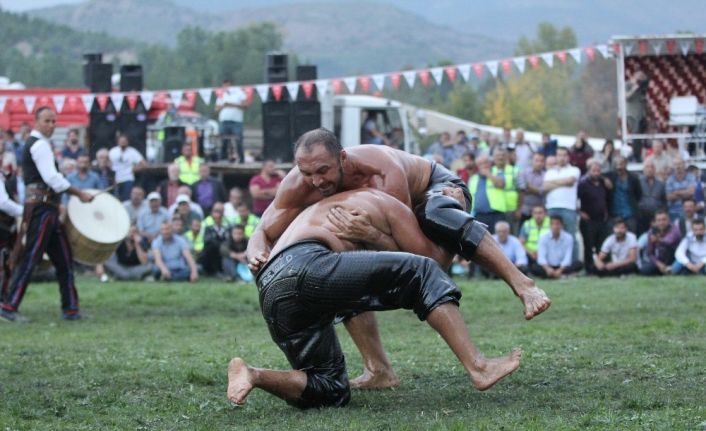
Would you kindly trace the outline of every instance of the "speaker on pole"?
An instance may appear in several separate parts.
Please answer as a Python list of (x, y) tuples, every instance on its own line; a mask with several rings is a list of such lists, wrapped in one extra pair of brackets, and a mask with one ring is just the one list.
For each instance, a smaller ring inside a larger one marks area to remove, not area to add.
[(271, 52), (266, 55), (265, 74), (266, 72), (265, 80), (269, 83), (280, 83), (288, 81), (288, 58), (287, 54), (276, 52)]
[(120, 69), (120, 92), (143, 91), (143, 73), (141, 65), (123, 65)]

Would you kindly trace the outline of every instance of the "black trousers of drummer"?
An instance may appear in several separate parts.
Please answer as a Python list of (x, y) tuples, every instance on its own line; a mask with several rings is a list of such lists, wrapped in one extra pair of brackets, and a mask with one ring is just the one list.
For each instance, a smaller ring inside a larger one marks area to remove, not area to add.
[(42, 258), (43, 254), (47, 253), (56, 271), (56, 275), (59, 283), (63, 313), (67, 315), (79, 313), (79, 301), (75, 284), (71, 249), (64, 228), (59, 219), (59, 211), (58, 206), (46, 203), (39, 203), (34, 205), (25, 206), (25, 218), (28, 222), (25, 246), (22, 252), (17, 258), (11, 282), (3, 294), (2, 309), (13, 312), (17, 311), (26, 292), (33, 269)]

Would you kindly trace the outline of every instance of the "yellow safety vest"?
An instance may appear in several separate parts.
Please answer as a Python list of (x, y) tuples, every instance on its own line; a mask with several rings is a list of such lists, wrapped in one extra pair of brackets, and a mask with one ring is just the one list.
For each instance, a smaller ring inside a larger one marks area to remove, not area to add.
[(204, 241), (203, 228), (195, 238), (192, 230), (187, 231), (185, 235), (184, 235), (188, 242), (193, 252), (197, 254), (203, 250), (204, 246)]
[[(209, 227), (215, 225), (215, 221), (211, 215), (207, 216), (202, 223), (202, 225), (204, 229)], [(222, 226), (227, 229), (231, 226), (229, 226), (230, 222), (229, 221), (225, 216), (222, 220)]]
[[(504, 193), (506, 204), (505, 212), (509, 212), (517, 210), (519, 196), (515, 186), (515, 179), (517, 175), (517, 168), (509, 164), (505, 166), (503, 173), (505, 182)], [(497, 167), (493, 166), (491, 171), (493, 175), (497, 175)]]
[(232, 226), (239, 224), (245, 225), (244, 235), (249, 239), (260, 221), (260, 218), (253, 214), (250, 214), (245, 222), (241, 222), (241, 216), (236, 214), (235, 216), (227, 218), (227, 220), (230, 224)]
[(174, 161), (179, 167), (180, 171), (179, 180), (188, 185), (192, 185), (199, 180), (199, 168), (202, 161), (199, 157), (193, 156), (190, 165), (184, 156), (179, 156)]
[[(494, 186), (490, 178), (486, 178), (486, 192), (490, 207), (493, 211), (506, 212), (506, 202), (503, 189), (498, 188)], [(469, 181), (469, 191), (472, 197), (472, 206), (471, 213), (475, 214), (476, 194), (478, 188), (479, 178), (479, 174), (474, 174)]]
[(522, 228), (527, 236), (525, 244), (526, 249), (531, 252), (536, 252), (538, 248), (538, 242), (540, 237), (545, 233), (550, 232), (550, 218), (547, 216), (545, 216), (542, 223), (542, 227), (538, 227), (534, 219), (530, 218), (523, 223)]

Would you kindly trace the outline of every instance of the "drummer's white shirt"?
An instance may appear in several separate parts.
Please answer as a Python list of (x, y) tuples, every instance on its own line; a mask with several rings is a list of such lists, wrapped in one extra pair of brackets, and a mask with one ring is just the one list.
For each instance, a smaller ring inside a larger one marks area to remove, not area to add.
[(68, 181), (56, 168), (54, 156), (49, 139), (36, 130), (32, 130), (30, 135), (39, 139), (30, 147), (30, 153), (43, 181), (57, 193), (65, 192), (71, 186)]
[(135, 179), (133, 171), (133, 167), (145, 159), (141, 155), (134, 147), (129, 146), (123, 151), (120, 146), (115, 146), (109, 150), (109, 158), (111, 162), (113, 171), (115, 172), (115, 179), (116, 183), (122, 183), (128, 181), (134, 181)]
[(21, 217), (23, 213), (23, 206), (13, 201), (8, 195), (3, 182), (0, 182), (0, 211), (1, 211), (13, 217)]

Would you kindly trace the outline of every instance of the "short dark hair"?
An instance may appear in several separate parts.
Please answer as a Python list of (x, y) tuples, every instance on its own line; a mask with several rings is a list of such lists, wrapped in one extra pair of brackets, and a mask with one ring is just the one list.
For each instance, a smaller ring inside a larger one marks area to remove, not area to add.
[(653, 218), (656, 219), (656, 216), (662, 214), (667, 215), (669, 218), (669, 214), (667, 210), (663, 208), (659, 208), (661, 209), (656, 210)]
[(241, 224), (236, 224), (232, 226), (231, 230), (239, 229), (244, 231), (245, 229), (245, 225)]
[(294, 144), (294, 154), (296, 155), (297, 151), (302, 148), (308, 152), (311, 151), (312, 147), (316, 145), (323, 145), (329, 153), (337, 159), (339, 158), (342, 150), (342, 147), (334, 133), (325, 128), (318, 128), (303, 134)]
[(620, 224), (627, 226), (627, 223), (625, 219), (621, 217), (616, 217), (613, 222), (613, 226), (616, 226)]
[(558, 153), (559, 151), (563, 151), (567, 152), (567, 154), (569, 153), (569, 149), (567, 147), (559, 146), (558, 148), (557, 146), (556, 152)]
[(703, 218), (698, 218), (692, 221), (692, 227), (697, 224), (700, 225), (705, 226), (706, 224)]
[(558, 221), (562, 226), (564, 225), (563, 220), (560, 216), (556, 215), (552, 215), (551, 217), (550, 215), (550, 221)]
[(41, 106), (36, 110), (35, 115), (35, 120), (39, 120), (41, 113), (48, 110), (54, 112), (52, 108), (48, 106), (44, 105), (45, 106)]
[(685, 197), (682, 201), (682, 205), (683, 204), (687, 202), (693, 202), (695, 204), (696, 202), (694, 198), (690, 197), (686, 198)]

